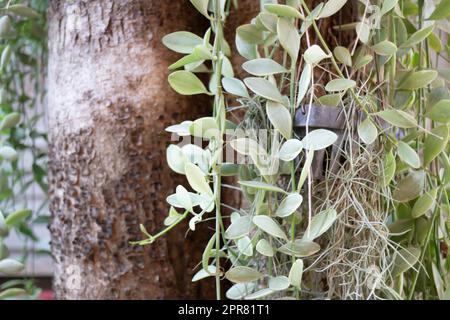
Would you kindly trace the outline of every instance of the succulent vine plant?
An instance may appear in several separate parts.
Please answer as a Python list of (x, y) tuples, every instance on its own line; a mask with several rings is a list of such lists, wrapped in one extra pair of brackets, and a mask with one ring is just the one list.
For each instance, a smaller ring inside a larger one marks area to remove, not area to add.
[[(176, 192), (167, 198), (170, 208), (165, 229), (156, 235), (148, 235), (139, 244), (150, 244), (187, 218), (191, 230), (208, 217), (215, 218), (215, 232), (205, 246), (200, 269), (192, 281), (211, 276), (216, 277), (217, 299), (221, 298), (221, 282), (223, 277), (234, 284), (225, 295), (231, 299), (293, 298), (298, 299), (450, 299), (450, 261), (448, 257), (450, 204), (449, 199), (450, 165), (448, 144), (450, 115), (449, 64), (450, 1), (398, 0), (327, 0), (311, 8), (304, 0), (260, 1), (261, 11), (252, 21), (236, 29), (236, 45), (238, 53), (247, 60), (241, 66), (249, 75), (243, 79), (236, 78), (229, 57), (231, 53), (223, 31), (228, 14), (239, 14), (238, 1), (216, 0), (190, 0), (191, 4), (212, 24), (203, 37), (184, 31), (169, 34), (162, 40), (168, 48), (185, 55), (170, 66), (169, 85), (182, 95), (206, 94), (213, 97), (212, 115), (170, 126), (167, 130), (184, 137), (192, 137), (207, 141), (206, 148), (201, 144), (170, 145), (167, 151), (167, 163), (175, 172), (185, 175), (189, 185), (176, 187)], [(229, 216), (222, 215), (221, 190), (223, 176), (236, 176), (238, 183), (230, 187), (240, 189), (247, 203)], [(346, 43), (329, 43), (319, 26), (323, 19), (332, 17), (352, 5), (357, 13), (353, 22), (333, 25), (331, 32), (352, 38)], [(344, 121), (343, 134), (339, 137), (334, 131), (315, 126), (310, 116), (315, 105), (337, 110)], [(223, 151), (230, 147), (247, 161), (228, 162)], [(303, 133), (295, 129), (295, 117), (301, 111), (307, 116)], [(324, 165), (324, 178), (316, 179), (312, 173), (315, 165)], [(245, 114), (239, 123), (231, 122), (234, 110), (244, 110)], [(205, 72), (211, 75), (208, 86), (196, 74)], [(327, 154), (323, 164), (313, 160), (320, 152)]]

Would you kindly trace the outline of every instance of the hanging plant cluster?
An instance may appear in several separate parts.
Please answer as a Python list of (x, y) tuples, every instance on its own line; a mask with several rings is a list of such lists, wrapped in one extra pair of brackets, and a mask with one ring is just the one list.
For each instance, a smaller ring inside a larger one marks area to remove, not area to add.
[[(167, 150), (168, 165), (176, 172), (186, 176), (189, 186), (180, 186), (166, 199), (170, 206), (165, 229), (156, 235), (149, 235), (138, 244), (150, 244), (187, 218), (191, 231), (207, 217), (215, 217), (215, 232), (205, 247), (200, 268), (193, 281), (212, 276), (216, 278), (217, 298), (221, 298), (221, 281), (225, 279), (234, 283), (225, 296), (231, 299), (315, 299), (319, 298), (342, 299), (444, 299), (450, 297), (450, 261), (448, 257), (450, 204), (449, 199), (450, 165), (448, 144), (450, 115), (450, 69), (446, 69), (450, 53), (447, 36), (450, 31), (450, 1), (398, 0), (327, 0), (311, 8), (304, 0), (261, 1), (261, 11), (252, 21), (236, 29), (236, 45), (238, 53), (247, 60), (240, 66), (233, 66), (230, 58), (231, 50), (224, 37), (224, 25), (229, 14), (239, 14), (238, 1), (216, 0), (190, 0), (191, 4), (212, 24), (203, 37), (184, 31), (169, 34), (162, 41), (168, 48), (185, 56), (170, 66), (169, 85), (182, 95), (207, 94), (214, 98), (212, 116), (172, 125), (167, 130), (180, 136), (197, 138), (207, 142), (205, 149), (202, 144), (170, 145)], [(226, 217), (222, 212), (221, 193), (223, 176), (236, 176), (238, 184), (230, 187), (241, 190), (247, 204)], [(353, 6), (357, 13), (355, 22), (333, 25), (331, 32), (352, 38), (344, 43), (330, 43), (320, 29), (321, 20), (334, 17), (348, 6)], [(230, 122), (234, 110), (244, 110), (245, 114), (239, 123)], [(243, 79), (235, 78), (233, 68), (241, 68), (249, 75)], [(199, 72), (211, 74), (208, 87), (198, 76)], [(229, 161), (228, 154), (235, 154), (246, 161)]]
[[(30, 136), (37, 139), (39, 135), (35, 130), (34, 126), (39, 117), (29, 121), (23, 121), (25, 106), (33, 108), (35, 101), (24, 93), (24, 79), (30, 77), (35, 80), (37, 87), (39, 80), (34, 79), (41, 76), (39, 72), (33, 73), (28, 70), (36, 66), (35, 53), (30, 42), (36, 41), (42, 47), (44, 42), (38, 33), (42, 28), (42, 24), (34, 24), (33, 20), (40, 17), (38, 12), (26, 5), (2, 1), (0, 24), (0, 48), (1, 52), (0, 65), (1, 86), (0, 91), (0, 132), (1, 136), (0, 151), (0, 208), (0, 276), (18, 276), (25, 268), (26, 253), (22, 259), (11, 258), (9, 250), (4, 242), (11, 232), (16, 232), (30, 239), (37, 240), (27, 221), (32, 215), (32, 211), (28, 209), (15, 210), (17, 196), (24, 195), (30, 184), (29, 182), (22, 184), (26, 178), (26, 173), (18, 164), (22, 150), (34, 148), (27, 145), (26, 139)], [(40, 292), (30, 279), (13, 279), (0, 284), (0, 300), (22, 297), (35, 298)], [(35, 181), (43, 186), (43, 174), (41, 171), (40, 176), (41, 180), (35, 175)], [(36, 168), (42, 171), (42, 168), (35, 164)], [(35, 32), (31, 35), (30, 28)], [(20, 205), (26, 205), (22, 200)]]

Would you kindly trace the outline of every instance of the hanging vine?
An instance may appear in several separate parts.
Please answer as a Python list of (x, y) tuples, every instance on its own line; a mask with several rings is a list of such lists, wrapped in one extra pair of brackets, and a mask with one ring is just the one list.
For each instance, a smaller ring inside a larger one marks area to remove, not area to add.
[[(190, 0), (191, 4), (212, 23), (203, 38), (182, 30), (168, 35), (162, 41), (170, 49), (187, 55), (170, 66), (169, 85), (183, 95), (206, 94), (214, 97), (213, 115), (169, 127), (168, 131), (205, 140), (209, 144), (171, 145), (167, 150), (167, 162), (175, 172), (185, 175), (193, 192), (180, 185), (167, 199), (171, 207), (164, 230), (153, 236), (144, 231), (148, 238), (137, 243), (143, 245), (152, 243), (188, 217), (191, 231), (209, 215), (215, 215), (215, 231), (203, 254), (201, 270), (194, 276), (193, 282), (211, 276), (216, 277), (217, 299), (221, 298), (220, 279), (224, 277), (235, 284), (225, 293), (228, 299), (288, 298), (305, 299), (329, 298), (334, 299), (444, 299), (449, 297), (449, 194), (450, 166), (448, 145), (450, 114), (449, 71), (440, 65), (448, 63), (450, 46), (445, 42), (449, 31), (450, 2), (445, 0), (428, 2), (407, 0), (362, 1), (329, 0), (310, 8), (307, 1), (261, 1), (261, 12), (249, 23), (237, 28), (236, 45), (238, 53), (247, 60), (241, 67), (250, 75), (242, 80), (235, 78), (223, 32), (225, 19), (230, 12), (231, 1)], [(356, 6), (357, 21), (333, 26), (330, 32), (351, 35), (350, 43), (328, 43), (319, 26), (322, 20), (332, 18), (346, 6)], [(249, 204), (235, 210), (225, 223), (221, 210), (221, 187), (238, 188)], [(238, 125), (226, 119), (234, 110), (243, 110), (246, 114)], [(221, 176), (238, 177), (238, 186), (221, 185)], [(222, 160), (229, 146), (238, 153), (238, 161)], [(212, 73), (208, 89), (195, 73)], [(226, 272), (222, 261), (232, 266)]]

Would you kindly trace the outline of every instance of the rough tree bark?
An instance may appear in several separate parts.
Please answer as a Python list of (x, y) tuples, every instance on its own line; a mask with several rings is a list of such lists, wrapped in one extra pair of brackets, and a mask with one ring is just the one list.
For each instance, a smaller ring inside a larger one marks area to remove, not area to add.
[(49, 56), (48, 105), (50, 152), (49, 169), (50, 173), (52, 222), (50, 228), (52, 236), (52, 250), (55, 262), (55, 292), (58, 299), (133, 299), (210, 298), (215, 296), (211, 287), (205, 282), (191, 284), (192, 271), (201, 258), (201, 252), (208, 238), (207, 230), (184, 237), (185, 227), (171, 233), (151, 246), (143, 247), (132, 246), (128, 242), (143, 238), (138, 226), (142, 222), (152, 234), (162, 227), (162, 221), (167, 214), (166, 196), (174, 192), (178, 177), (172, 173), (165, 163), (165, 149), (170, 137), (163, 130), (168, 125), (194, 118), (207, 110), (209, 104), (200, 98), (186, 98), (175, 93), (167, 85), (167, 66), (178, 58), (161, 45), (162, 35), (178, 30), (189, 30), (201, 35), (206, 28), (200, 15), (184, 0), (169, 1), (131, 0), (53, 0), (49, 12)]

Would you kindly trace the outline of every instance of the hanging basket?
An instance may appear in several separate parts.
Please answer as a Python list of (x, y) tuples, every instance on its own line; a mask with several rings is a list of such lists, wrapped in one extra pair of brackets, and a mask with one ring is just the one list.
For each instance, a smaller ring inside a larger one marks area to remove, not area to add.
[(339, 158), (341, 154), (340, 149), (344, 134), (345, 122), (345, 117), (342, 107), (334, 107), (311, 105), (311, 109), (309, 113), (309, 104), (303, 108), (299, 108), (296, 113), (294, 123), (294, 128), (301, 139), (306, 135), (307, 127), (309, 132), (316, 129), (326, 129), (335, 133), (338, 137), (335, 143), (328, 149), (315, 152), (312, 167), (314, 180), (323, 180), (325, 169), (329, 168), (334, 173), (338, 168), (339, 162)]

